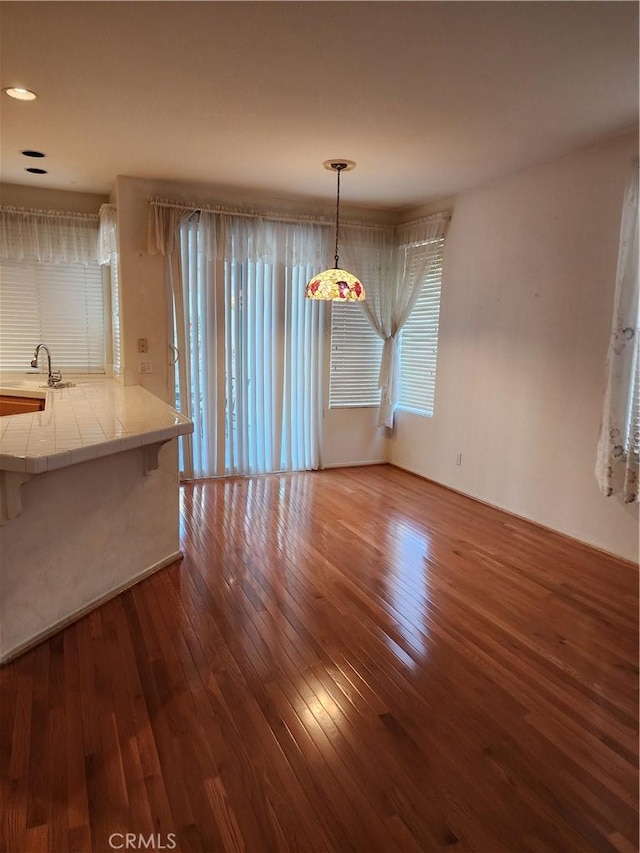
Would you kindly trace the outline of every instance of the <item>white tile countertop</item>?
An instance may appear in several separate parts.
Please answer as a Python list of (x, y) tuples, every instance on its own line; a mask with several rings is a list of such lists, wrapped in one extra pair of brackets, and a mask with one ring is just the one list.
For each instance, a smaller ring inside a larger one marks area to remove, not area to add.
[(115, 380), (93, 377), (77, 381), (76, 387), (57, 389), (43, 388), (43, 376), (39, 375), (12, 381), (9, 377), (0, 379), (0, 395), (46, 397), (44, 411), (0, 417), (0, 470), (36, 474), (61, 468), (138, 447), (155, 444), (194, 431), (190, 420), (140, 386), (124, 386)]

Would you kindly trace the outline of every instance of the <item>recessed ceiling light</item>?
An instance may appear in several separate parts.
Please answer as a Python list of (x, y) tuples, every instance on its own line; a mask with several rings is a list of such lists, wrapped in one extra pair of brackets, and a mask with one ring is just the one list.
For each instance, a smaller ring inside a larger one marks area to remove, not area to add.
[(44, 158), (46, 155), (42, 152), (35, 150), (26, 149), (28, 150), (22, 150), (21, 153), (24, 156), (32, 158)]
[(48, 174), (47, 170), (39, 168), (33, 167), (29, 167), (24, 170), (30, 173), (37, 174)]
[(3, 90), (6, 94), (15, 99), (26, 101), (31, 101), (37, 99), (37, 94), (34, 92), (25, 88), (19, 87), (10, 87)]

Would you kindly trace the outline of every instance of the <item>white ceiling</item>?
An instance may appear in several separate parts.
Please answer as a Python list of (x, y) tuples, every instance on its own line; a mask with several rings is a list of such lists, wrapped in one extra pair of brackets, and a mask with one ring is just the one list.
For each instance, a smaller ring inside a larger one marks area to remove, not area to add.
[[(358, 168), (343, 179), (344, 201), (388, 209), (408, 207), (457, 192), (600, 141), (632, 127), (638, 120), (638, 3), (625, 2), (3, 2), (1, 9), (1, 87), (22, 85), (38, 92), (39, 100), (25, 104), (1, 95), (2, 181), (90, 192), (108, 192), (118, 174), (212, 183), (291, 195), (331, 197), (335, 191), (335, 177), (321, 168), (322, 160), (338, 156), (357, 160)], [(47, 153), (45, 161), (29, 162), (18, 152), (31, 147)], [(45, 164), (48, 176), (28, 176), (24, 166)]]

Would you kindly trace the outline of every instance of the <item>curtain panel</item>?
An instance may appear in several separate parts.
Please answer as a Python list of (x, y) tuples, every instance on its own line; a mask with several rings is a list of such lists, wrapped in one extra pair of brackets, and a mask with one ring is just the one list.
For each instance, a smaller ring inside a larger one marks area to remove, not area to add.
[(384, 342), (380, 369), (379, 384), (382, 393), (377, 425), (392, 429), (400, 392), (400, 366), (399, 335), (417, 300), (431, 267), (436, 261), (449, 219), (449, 214), (441, 213), (397, 228), (390, 232), (344, 228), (345, 242), (343, 253), (346, 268), (363, 278), (366, 290), (366, 300), (361, 306), (371, 325)]
[[(188, 372), (187, 347), (189, 340), (189, 332), (184, 312), (184, 297), (182, 281), (182, 259), (180, 249), (180, 231), (182, 224), (195, 215), (194, 207), (173, 205), (168, 206), (151, 202), (149, 207), (148, 230), (148, 253), (153, 254), (161, 253), (163, 257), (165, 300), (167, 308), (167, 342), (175, 341), (175, 347), (169, 343), (169, 347), (176, 353), (172, 360), (173, 370), (168, 371), (167, 399), (173, 404), (178, 406), (181, 412), (193, 420), (190, 396), (186, 395), (179, 400), (175, 400), (176, 372), (179, 388), (190, 388)], [(188, 479), (193, 478), (193, 434), (181, 436), (181, 454), (183, 475)]]
[(112, 369), (114, 377), (119, 377), (122, 373), (122, 346), (119, 274), (117, 215), (116, 204), (103, 204), (99, 210), (98, 255), (98, 263), (102, 266), (108, 266), (111, 298)]
[(638, 227), (638, 160), (633, 165), (624, 195), (616, 276), (613, 319), (606, 368), (606, 382), (601, 429), (597, 451), (596, 476), (600, 489), (605, 496), (619, 495), (625, 503), (637, 502), (640, 446), (640, 378)]
[(5, 260), (20, 261), (27, 260), (42, 263), (76, 263), (86, 265), (98, 263), (98, 239), (99, 219), (98, 215), (82, 214), (0, 206), (0, 259)]
[(116, 206), (112, 204), (104, 204), (100, 207), (99, 214), (98, 245), (98, 263), (103, 265), (112, 263), (112, 257), (117, 256), (118, 250), (117, 227), (117, 213)]

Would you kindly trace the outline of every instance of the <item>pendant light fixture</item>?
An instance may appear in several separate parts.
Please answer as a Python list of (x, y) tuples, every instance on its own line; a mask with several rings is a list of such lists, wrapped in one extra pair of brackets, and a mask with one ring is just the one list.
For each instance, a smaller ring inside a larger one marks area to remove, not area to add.
[(364, 287), (355, 276), (339, 267), (339, 255), (338, 251), (339, 235), (340, 176), (342, 171), (349, 171), (356, 167), (354, 161), (336, 159), (323, 162), (324, 169), (337, 172), (336, 228), (335, 257), (335, 267), (324, 271), (312, 277), (306, 287), (306, 297), (318, 300), (351, 301), (364, 301), (365, 297)]

